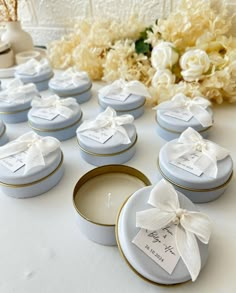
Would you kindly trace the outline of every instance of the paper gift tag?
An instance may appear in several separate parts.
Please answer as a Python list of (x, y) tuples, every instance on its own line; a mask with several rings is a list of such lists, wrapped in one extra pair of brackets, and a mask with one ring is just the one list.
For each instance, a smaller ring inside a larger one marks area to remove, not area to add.
[(25, 164), (26, 152), (21, 152), (21, 153), (14, 155), (8, 157), (0, 160), (0, 163), (5, 167), (11, 171), (13, 173), (14, 173), (24, 166)]
[(135, 237), (132, 242), (148, 256), (160, 266), (167, 272), (171, 275), (180, 258), (180, 256), (177, 250), (175, 242), (175, 232), (174, 234), (175, 225), (173, 224), (168, 226), (157, 231), (149, 231), (145, 229), (141, 229)]
[(115, 94), (106, 96), (105, 98), (119, 101), (123, 102), (127, 100), (130, 95), (130, 94), (125, 93), (121, 93), (119, 94)]
[(114, 135), (114, 130), (110, 128), (100, 128), (102, 129), (92, 130), (87, 130), (81, 133), (81, 135), (82, 135), (98, 142), (102, 144), (103, 144), (108, 140)]
[(54, 111), (53, 109), (47, 108), (38, 108), (33, 111), (32, 116), (47, 120), (51, 120), (50, 121), (56, 118), (59, 114)]
[(171, 110), (164, 112), (164, 115), (178, 119), (184, 121), (188, 122), (193, 116), (189, 111), (180, 109), (175, 109), (177, 110)]
[(203, 172), (196, 167), (195, 168), (194, 164), (199, 158), (202, 154), (201, 152), (194, 152), (194, 153), (182, 156), (182, 157), (175, 159), (177, 160), (170, 161), (171, 164), (197, 176), (201, 176), (201, 175)]

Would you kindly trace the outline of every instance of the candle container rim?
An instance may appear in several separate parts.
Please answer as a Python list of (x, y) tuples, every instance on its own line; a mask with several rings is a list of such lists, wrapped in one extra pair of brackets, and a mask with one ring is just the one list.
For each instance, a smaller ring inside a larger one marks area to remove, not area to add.
[(180, 188), (184, 190), (196, 192), (205, 192), (214, 191), (223, 188), (228, 185), (233, 177), (233, 169), (229, 177), (223, 184), (210, 188), (203, 189), (191, 188), (177, 183), (171, 179), (162, 171), (160, 166), (159, 157), (157, 159), (157, 166), (159, 171), (163, 178), (176, 187)]
[[(145, 277), (134, 268), (130, 263), (126, 257), (123, 251), (121, 244), (119, 240), (118, 229), (118, 224), (120, 216), (121, 213), (124, 207), (132, 195), (130, 195), (124, 202), (119, 209), (117, 215), (116, 220), (115, 231), (115, 235), (118, 248), (119, 252), (121, 256), (124, 260), (130, 269), (138, 276), (145, 281), (156, 286), (165, 287), (175, 287), (180, 286), (186, 283), (190, 282), (190, 280), (181, 283), (171, 284), (170, 285), (166, 284), (158, 283), (149, 279)], [(147, 186), (145, 187), (149, 187), (151, 186)]]
[(83, 218), (89, 222), (99, 226), (111, 227), (115, 227), (116, 225), (116, 221), (115, 224), (106, 224), (94, 221), (84, 215), (80, 210), (76, 204), (76, 196), (79, 190), (85, 183), (94, 178), (101, 175), (116, 173), (121, 173), (129, 175), (137, 178), (145, 184), (145, 186), (150, 186), (151, 184), (150, 180), (143, 173), (137, 169), (126, 165), (113, 164), (111, 165), (107, 165), (98, 167), (91, 170), (86, 173), (81, 177), (80, 178), (75, 185), (73, 191), (73, 205), (77, 213)]

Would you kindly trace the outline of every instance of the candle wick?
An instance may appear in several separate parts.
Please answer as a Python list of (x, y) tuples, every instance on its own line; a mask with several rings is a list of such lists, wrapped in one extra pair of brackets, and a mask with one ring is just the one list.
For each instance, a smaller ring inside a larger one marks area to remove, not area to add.
[(110, 191), (107, 195), (107, 207), (110, 208), (111, 204), (111, 195)]

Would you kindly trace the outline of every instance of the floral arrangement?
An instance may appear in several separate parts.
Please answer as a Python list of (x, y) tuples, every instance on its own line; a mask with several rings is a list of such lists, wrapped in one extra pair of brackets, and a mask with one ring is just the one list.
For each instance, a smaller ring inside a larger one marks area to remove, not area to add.
[(0, 0), (0, 22), (18, 21), (18, 0)]
[(138, 18), (132, 17), (128, 23), (123, 24), (116, 21), (105, 20), (92, 22), (84, 21), (76, 26), (75, 31), (71, 34), (51, 43), (48, 48), (48, 55), (54, 67), (63, 69), (73, 65), (79, 69), (87, 71), (92, 79), (98, 80), (113, 81), (119, 78), (127, 80), (139, 80), (148, 86), (152, 97), (152, 105), (169, 99), (178, 93), (182, 93), (189, 97), (202, 96), (221, 104), (224, 100), (231, 102), (236, 102), (236, 40), (231, 36), (225, 36), (231, 27), (233, 16), (229, 18), (225, 5), (218, 12), (212, 8), (210, 0), (182, 0), (176, 10), (169, 15), (167, 19), (161, 19), (146, 29)]

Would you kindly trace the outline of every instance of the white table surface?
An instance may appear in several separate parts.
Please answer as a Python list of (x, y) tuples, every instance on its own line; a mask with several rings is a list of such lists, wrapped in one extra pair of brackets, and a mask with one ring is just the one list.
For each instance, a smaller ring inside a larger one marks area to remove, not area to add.
[[(94, 167), (81, 159), (78, 145), (75, 138), (62, 142), (62, 147), (65, 157), (65, 173), (59, 185), (43, 195), (28, 199), (14, 199), (0, 193), (0, 293), (126, 293), (178, 292), (225, 293), (236, 292), (236, 182), (234, 178), (223, 196), (214, 202), (198, 205), (200, 210), (208, 214), (213, 222), (213, 233), (209, 247), (209, 260), (195, 283), (190, 282), (183, 284), (169, 287), (152, 285), (142, 280), (131, 271), (119, 254), (117, 247), (107, 247), (99, 245), (88, 240), (81, 234), (76, 222), (76, 215), (72, 202), (73, 187), (81, 176)], [(138, 169), (148, 176), (152, 183), (156, 183), (160, 178), (157, 168), (156, 162), (160, 147), (164, 145), (165, 141), (158, 137), (155, 127), (154, 111), (147, 108), (145, 114), (135, 121), (138, 133), (138, 139), (136, 155), (126, 164)], [(236, 105), (226, 105), (215, 106), (215, 123), (211, 133), (210, 139), (230, 150), (235, 163), (236, 158)], [(96, 98), (97, 84), (93, 89), (93, 99), (81, 105), (85, 119), (92, 119), (99, 113), (99, 109)], [(11, 140), (30, 130), (26, 122), (8, 126), (6, 130)]]

